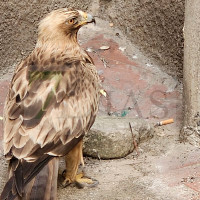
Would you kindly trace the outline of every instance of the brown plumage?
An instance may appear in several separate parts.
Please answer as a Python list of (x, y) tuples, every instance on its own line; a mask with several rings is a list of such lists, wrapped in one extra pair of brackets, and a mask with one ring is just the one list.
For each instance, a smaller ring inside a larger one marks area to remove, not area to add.
[[(40, 22), (38, 36), (38, 40), (34, 50), (16, 69), (11, 84), (5, 106), (4, 115), (4, 153), (9, 163), (9, 179), (1, 195), (1, 200), (8, 199), (36, 199), (41, 200), (56, 199), (58, 164), (58, 157), (67, 155), (66, 159), (67, 165), (72, 164), (74, 171), (67, 175), (69, 182), (74, 182), (74, 175), (77, 171), (77, 167), (82, 161), (82, 139), (85, 133), (87, 133), (94, 121), (97, 113), (100, 93), (100, 85), (99, 78), (92, 60), (86, 52), (82, 50), (77, 41), (77, 33), (80, 27), (87, 23), (94, 22), (92, 16), (81, 11), (75, 10), (60, 9), (50, 13)], [(66, 170), (70, 169), (69, 165)]]

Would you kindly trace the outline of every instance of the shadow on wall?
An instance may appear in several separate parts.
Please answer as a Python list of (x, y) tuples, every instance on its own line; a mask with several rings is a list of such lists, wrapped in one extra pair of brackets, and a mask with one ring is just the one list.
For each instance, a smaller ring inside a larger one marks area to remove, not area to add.
[(181, 80), (182, 76), (183, 62), (183, 31), (182, 31), (184, 23), (184, 0), (168, 0), (170, 1), (162, 0), (100, 0), (99, 13), (100, 16), (104, 16), (104, 18), (108, 19), (106, 15), (109, 15), (109, 20), (113, 22), (117, 26), (128, 36), (130, 40), (136, 44), (149, 56), (155, 59), (160, 64), (163, 66), (163, 70), (174, 77)]

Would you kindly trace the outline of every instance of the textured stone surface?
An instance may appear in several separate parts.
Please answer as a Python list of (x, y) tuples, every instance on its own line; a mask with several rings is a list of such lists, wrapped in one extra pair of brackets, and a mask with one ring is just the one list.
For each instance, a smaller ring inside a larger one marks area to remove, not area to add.
[(168, 0), (128, 0), (124, 1), (120, 0), (94, 0), (96, 1), (86, 0), (78, 1), (70, 0), (66, 1), (62, 0), (56, 0), (52, 1), (48, 0), (38, 0), (30, 1), (26, 0), (22, 1), (12, 0), (0, 0), (0, 14), (1, 18), (0, 29), (0, 72), (6, 73), (13, 71), (13, 67), (32, 50), (36, 40), (36, 31), (39, 20), (47, 13), (52, 10), (62, 7), (73, 7), (84, 10), (88, 10), (102, 18), (112, 21), (114, 24), (114, 28), (119, 27), (131, 41), (137, 44), (146, 53), (152, 58), (154, 58), (163, 65), (163, 69), (175, 77), (182, 78), (183, 37), (182, 33), (184, 14), (184, 0)]
[[(83, 44), (85, 49), (89, 48), (95, 50), (89, 53), (94, 60), (98, 70), (104, 78), (102, 85), (107, 92), (107, 98), (101, 97), (99, 113), (107, 114), (108, 113), (113, 116), (124, 117), (131, 117), (149, 119), (156, 121), (172, 118), (176, 121), (180, 121), (182, 114), (182, 105), (181, 86), (173, 78), (157, 69), (153, 65), (149, 67), (142, 63), (141, 63), (139, 59), (130, 59), (120, 51), (118, 43), (108, 37), (106, 38), (101, 35), (95, 37)], [(103, 46), (106, 45), (111, 48), (105, 51), (99, 50), (99, 47)], [(102, 58), (108, 63), (108, 68), (103, 65)]]
[(129, 38), (143, 50), (151, 57), (154, 58), (162, 64), (163, 70), (165, 70), (170, 74), (175, 77), (182, 78), (183, 58), (183, 34), (182, 30), (184, 25), (184, 0), (128, 0), (124, 1), (120, 0), (100, 0), (99, 10), (100, 14), (98, 14), (106, 19), (108, 15), (110, 20), (115, 24), (113, 25), (119, 27), (125, 34)]
[[(5, 80), (7, 81), (1, 81), (0, 84), (0, 141), (3, 139), (3, 119), (2, 121), (3, 113), (4, 104), (7, 94), (9, 85), (9, 81)], [(0, 150), (0, 151), (2, 150), (2, 146), (0, 142)]]
[(115, 158), (119, 158), (123, 157), (132, 152), (134, 148), (133, 141), (133, 136), (130, 130), (129, 123), (130, 121), (135, 139), (138, 143), (147, 140), (153, 136), (153, 129), (148, 123), (143, 120), (136, 119), (132, 118), (128, 118), (102, 117), (98, 117), (95, 122), (91, 129), (84, 139), (84, 154), (90, 156), (97, 158), (108, 159)]

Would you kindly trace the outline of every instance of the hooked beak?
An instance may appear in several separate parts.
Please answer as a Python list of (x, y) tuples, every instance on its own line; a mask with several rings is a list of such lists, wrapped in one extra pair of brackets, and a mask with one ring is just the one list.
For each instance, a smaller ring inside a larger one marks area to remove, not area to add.
[(92, 23), (96, 24), (95, 18), (90, 14), (87, 14), (87, 23)]
[(92, 23), (96, 24), (95, 18), (90, 14), (86, 13), (82, 11), (78, 10), (78, 11), (82, 18), (80, 24), (79, 22), (79, 26), (86, 25), (84, 24)]

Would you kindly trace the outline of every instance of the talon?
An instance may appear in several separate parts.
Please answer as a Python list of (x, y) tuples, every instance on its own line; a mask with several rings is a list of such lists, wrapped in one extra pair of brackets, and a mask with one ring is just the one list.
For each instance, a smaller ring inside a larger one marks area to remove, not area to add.
[(72, 183), (70, 179), (66, 178), (62, 183), (63, 188), (67, 187), (68, 186)]
[(97, 180), (87, 176), (83, 176), (85, 175), (82, 173), (81, 173), (76, 176), (75, 185), (80, 189), (81, 189), (85, 187), (89, 187), (89, 188), (97, 186), (99, 183)]
[(62, 175), (63, 178), (67, 177), (66, 176), (66, 170), (67, 169), (63, 170)]
[(89, 180), (93, 181), (91, 182), (93, 183), (81, 183), (77, 181), (75, 181), (75, 185), (80, 189), (85, 188), (83, 187), (87, 187), (90, 188), (95, 187), (99, 184), (98, 180), (90, 178)]

